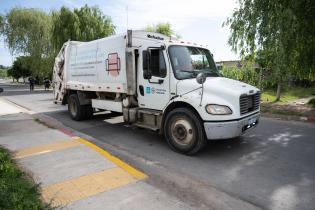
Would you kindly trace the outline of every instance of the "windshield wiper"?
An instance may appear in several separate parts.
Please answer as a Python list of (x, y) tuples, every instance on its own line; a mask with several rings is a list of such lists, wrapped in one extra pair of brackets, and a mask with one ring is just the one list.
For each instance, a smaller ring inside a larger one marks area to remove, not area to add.
[(182, 69), (178, 70), (178, 71), (182, 72), (195, 73), (193, 71), (189, 70), (180, 70)]
[(194, 76), (196, 76), (199, 72), (200, 71), (190, 70), (180, 70), (182, 69), (178, 70), (181, 72), (185, 72), (190, 73)]
[(200, 71), (209, 76), (219, 76), (218, 72), (216, 70), (210, 69), (204, 69)]

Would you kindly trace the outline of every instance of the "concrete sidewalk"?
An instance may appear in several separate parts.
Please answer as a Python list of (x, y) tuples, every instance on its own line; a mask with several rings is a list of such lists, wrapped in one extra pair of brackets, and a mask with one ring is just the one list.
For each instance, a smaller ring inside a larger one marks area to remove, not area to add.
[(146, 174), (136, 169), (86, 140), (65, 131), (50, 128), (34, 120), (31, 115), (24, 113), (24, 110), (0, 98), (0, 145), (7, 148), (12, 151), (17, 162), (23, 169), (32, 175), (36, 183), (40, 184), (42, 193), (42, 197), (44, 201), (51, 204), (56, 207), (61, 207), (65, 209), (82, 209), (86, 210), (91, 209), (194, 209), (182, 201), (146, 183), (149, 178)]

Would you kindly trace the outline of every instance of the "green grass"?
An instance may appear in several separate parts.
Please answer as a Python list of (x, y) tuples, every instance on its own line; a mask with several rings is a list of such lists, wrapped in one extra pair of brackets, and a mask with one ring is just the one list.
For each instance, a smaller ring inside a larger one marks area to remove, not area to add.
[(26, 209), (30, 210), (51, 209), (48, 205), (44, 204), (41, 200), (38, 186), (31, 182), (26, 176), (15, 164), (11, 159), (8, 151), (0, 147), (0, 209), (7, 209), (22, 210)]
[[(289, 87), (291, 88), (286, 88), (283, 90), (282, 91), (280, 101), (276, 103), (282, 104), (285, 103), (299, 99), (308, 97), (315, 96), (312, 94), (315, 94), (315, 87), (306, 88), (298, 87)], [(262, 96), (261, 98), (262, 102), (274, 102), (276, 97), (276, 91), (274, 90), (265, 90), (264, 92), (263, 90)]]

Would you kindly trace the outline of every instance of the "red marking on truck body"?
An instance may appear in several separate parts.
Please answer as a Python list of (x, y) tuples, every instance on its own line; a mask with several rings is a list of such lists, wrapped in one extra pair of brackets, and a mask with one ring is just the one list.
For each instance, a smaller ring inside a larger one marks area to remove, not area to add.
[(108, 58), (106, 60), (106, 70), (110, 76), (117, 77), (119, 74), (121, 66), (120, 63), (120, 59), (118, 55), (118, 53), (110, 53), (109, 55), (108, 53)]

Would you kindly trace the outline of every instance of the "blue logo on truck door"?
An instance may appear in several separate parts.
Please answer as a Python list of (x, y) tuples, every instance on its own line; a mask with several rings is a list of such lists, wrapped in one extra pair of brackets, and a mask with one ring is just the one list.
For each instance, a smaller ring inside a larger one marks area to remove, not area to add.
[(146, 94), (150, 94), (151, 92), (151, 91), (150, 87), (146, 87)]
[(146, 94), (150, 94), (155, 95), (155, 94), (159, 95), (163, 95), (166, 94), (166, 90), (164, 89), (152, 87), (146, 87)]

